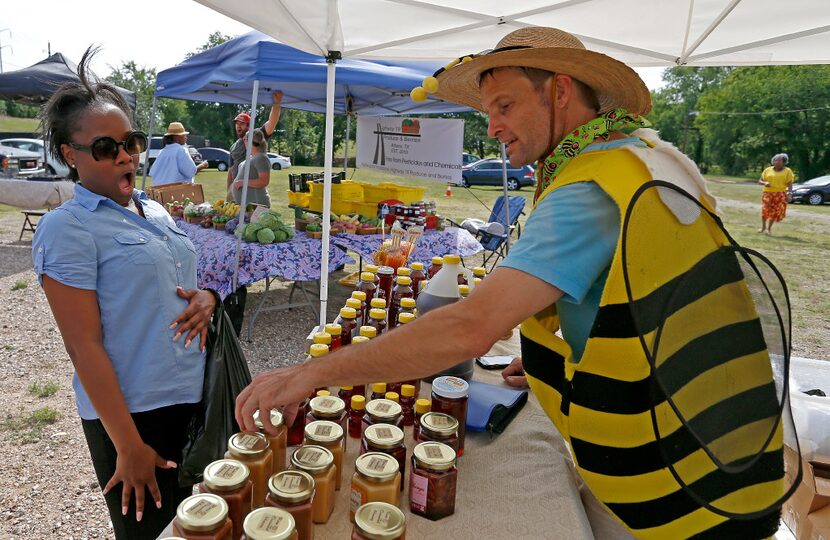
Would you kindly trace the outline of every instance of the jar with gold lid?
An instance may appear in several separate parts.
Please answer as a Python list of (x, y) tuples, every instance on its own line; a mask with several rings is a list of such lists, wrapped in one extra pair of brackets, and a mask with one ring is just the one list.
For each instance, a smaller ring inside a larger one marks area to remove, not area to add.
[(355, 514), (355, 522), (352, 533), (351, 540), (401, 540), (405, 539), (406, 521), (404, 513), (394, 505), (382, 502), (371, 502), (360, 507)]
[(327, 448), (317, 445), (300, 446), (291, 456), (291, 468), (305, 472), (312, 476), (315, 482), (315, 495), (312, 505), (312, 519), (314, 523), (326, 523), (333, 512), (335, 500), (336, 478), (336, 469), (333, 454)]
[(365, 404), (365, 412), (363, 420), (364, 424), (364, 429), (370, 425), (378, 423), (391, 424), (400, 427), (403, 421), (402, 414), (402, 409), (399, 403), (385, 399), (374, 399)]
[(294, 519), (299, 540), (313, 540), (313, 501), (315, 493), (316, 483), (311, 475), (303, 471), (291, 469), (277, 473), (270, 478), (268, 484), (269, 493), (266, 497), (266, 506), (280, 508), (290, 513)]
[(412, 469), (410, 474), (409, 489), (410, 510), (414, 513), (432, 520), (437, 520), (453, 514), (455, 507), (457, 480), (456, 455), (454, 450), (446, 444), (435, 442), (422, 442), (415, 446), (412, 457)]
[(200, 493), (186, 498), (179, 504), (173, 524), (173, 533), (187, 540), (230, 540), (233, 528), (231, 522), (228, 518), (228, 506), (224, 499), (216, 495), (207, 493)]
[(388, 454), (377, 452), (369, 452), (359, 456), (355, 462), (355, 472), (352, 478), (350, 502), (350, 519), (354, 523), (354, 514), (360, 506), (369, 502), (386, 502), (398, 506), (400, 502), (400, 485), (402, 480), (397, 460)]
[(287, 451), (287, 430), (282, 413), (276, 409), (272, 409), (269, 416), (271, 424), (277, 431), (275, 435), (271, 435), (266, 432), (260, 417), (259, 410), (255, 411), (253, 416), (256, 428), (267, 438), (272, 452), (272, 474), (286, 469)]
[(336, 396), (329, 395), (327, 396), (318, 396), (312, 399), (309, 404), (309, 410), (306, 420), (307, 423), (319, 420), (326, 420), (335, 422), (342, 426), (344, 432), (347, 428), (347, 421), (346, 404), (342, 399)]
[(245, 464), (250, 472), (250, 478), (253, 484), (252, 506), (256, 508), (263, 505), (267, 489), (267, 482), (272, 473), (273, 461), (272, 452), (266, 436), (257, 432), (240, 432), (232, 436), (229, 440), (225, 458), (235, 459)]
[(342, 480), (343, 460), (345, 452), (345, 432), (340, 425), (334, 422), (326, 420), (317, 420), (308, 424), (305, 429), (304, 445), (317, 445), (322, 446), (330, 450), (334, 458), (334, 462), (336, 469), (336, 490), (340, 489)]
[(458, 421), (448, 414), (436, 412), (428, 412), (423, 414), (420, 420), (420, 428), (416, 438), (416, 442), (425, 442), (432, 441), (444, 443), (453, 448), (457, 455), (458, 452)]
[(244, 522), (244, 535), (243, 540), (298, 540), (298, 533), (295, 526), (295, 521), (291, 514), (281, 509), (273, 507), (264, 507), (253, 511), (246, 518)]
[(213, 462), (206, 467), (203, 473), (203, 481), (197, 486), (200, 493), (211, 493), (222, 497), (228, 505), (228, 515), (233, 527), (233, 538), (239, 538), (242, 534), (242, 526), (245, 516), (252, 511), (252, 482), (249, 478), (250, 472), (247, 466), (238, 460), (228, 459), (221, 459)]
[[(361, 454), (368, 452), (379, 452), (387, 454), (393, 457), (398, 462), (401, 475), (403, 479), (406, 469), (407, 453), (404, 438), (404, 433), (402, 429), (396, 426), (388, 424), (373, 424), (365, 429), (362, 437), (360, 450)], [(404, 487), (401, 485), (400, 490)]]

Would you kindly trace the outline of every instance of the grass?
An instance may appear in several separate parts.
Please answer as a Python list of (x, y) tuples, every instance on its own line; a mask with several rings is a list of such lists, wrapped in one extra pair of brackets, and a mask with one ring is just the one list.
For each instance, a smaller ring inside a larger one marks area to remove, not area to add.
[(28, 286), (28, 282), (24, 280), (20, 279), (17, 279), (11, 289), (13, 291), (15, 291), (27, 288)]
[(28, 414), (23, 413), (17, 415), (7, 414), (5, 419), (0, 422), (0, 431), (6, 432), (10, 438), (22, 444), (32, 444), (38, 442), (42, 439), (44, 428), (49, 425), (54, 424), (58, 419), (60, 415), (56, 409), (47, 406), (36, 410)]
[(25, 118), (11, 117), (3, 115), (0, 115), (0, 132), (35, 132), (38, 127), (38, 120), (31, 118)]
[(59, 388), (58, 384), (53, 381), (48, 381), (42, 385), (38, 382), (34, 382), (29, 386), (28, 390), (30, 394), (36, 397), (43, 398), (49, 397), (53, 395), (57, 392)]

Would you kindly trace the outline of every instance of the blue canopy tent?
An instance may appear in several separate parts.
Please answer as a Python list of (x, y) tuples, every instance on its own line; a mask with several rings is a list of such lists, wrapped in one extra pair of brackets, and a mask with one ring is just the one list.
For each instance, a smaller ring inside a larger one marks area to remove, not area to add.
[[(400, 67), (392, 63), (350, 59), (326, 58), (289, 47), (258, 31), (252, 31), (192, 57), (178, 65), (158, 73), (150, 123), (155, 117), (155, 99), (159, 97), (223, 103), (251, 104), (251, 127), (248, 131), (248, 149), (252, 139), (257, 103), (268, 103), (272, 92), (278, 90), (284, 93), (282, 107), (326, 113), (325, 178), (323, 208), (323, 236), (320, 290), (320, 324), (324, 325), (326, 318), (330, 211), (333, 114), (350, 114), (384, 115), (466, 112), (469, 108), (435, 99), (417, 103), (410, 99), (409, 92), (441, 66), (434, 62), (407, 62)], [(240, 215), (245, 210), (249, 159), (246, 158)], [(238, 270), (241, 239), (236, 264)], [(337, 70), (336, 85), (334, 74), (335, 62)], [(235, 271), (234, 289), (238, 281)]]

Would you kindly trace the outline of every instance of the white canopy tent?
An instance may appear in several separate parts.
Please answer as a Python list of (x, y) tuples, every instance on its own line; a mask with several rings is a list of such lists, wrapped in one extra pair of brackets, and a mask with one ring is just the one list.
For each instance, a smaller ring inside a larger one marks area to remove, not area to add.
[[(830, 63), (830, 10), (826, 0), (694, 0), (520, 0), (511, 5), (501, 0), (269, 0), (242, 3), (237, 0), (195, 0), (200, 3), (298, 49), (327, 58), (329, 94), (326, 113), (325, 144), (324, 217), (330, 214), (332, 158), (334, 80), (337, 59), (349, 57), (372, 59), (417, 60), (449, 60), (492, 48), (501, 37), (519, 28), (530, 26), (549, 26), (563, 29), (579, 37), (589, 49), (607, 54), (633, 67), (803, 64)], [(321, 324), (325, 322), (329, 236), (329, 219), (324, 219), (321, 289)]]

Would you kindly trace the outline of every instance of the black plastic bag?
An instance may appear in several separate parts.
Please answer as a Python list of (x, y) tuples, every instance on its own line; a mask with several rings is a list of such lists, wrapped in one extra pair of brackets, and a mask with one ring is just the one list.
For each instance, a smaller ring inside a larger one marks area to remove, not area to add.
[(207, 353), (201, 412), (194, 415), (188, 428), (188, 438), (182, 454), (182, 461), (179, 467), (179, 484), (184, 487), (201, 482), (204, 469), (209, 463), (224, 457), (229, 438), (240, 429), (235, 420), (235, 401), (240, 392), (251, 382), (251, 375), (240, 344), (231, 322), (222, 304), (218, 303), (208, 334), (207, 345)]

